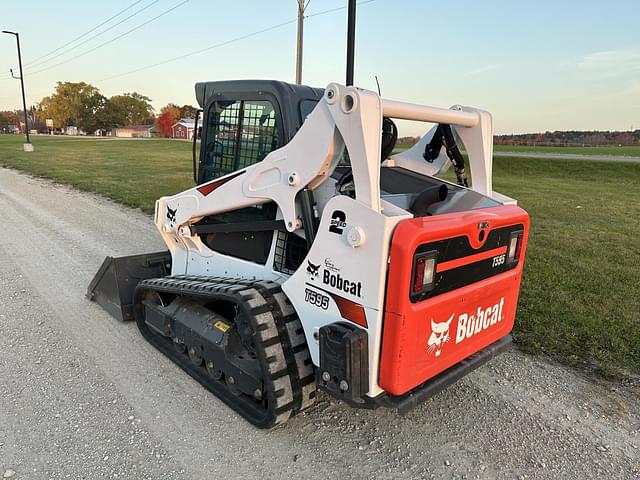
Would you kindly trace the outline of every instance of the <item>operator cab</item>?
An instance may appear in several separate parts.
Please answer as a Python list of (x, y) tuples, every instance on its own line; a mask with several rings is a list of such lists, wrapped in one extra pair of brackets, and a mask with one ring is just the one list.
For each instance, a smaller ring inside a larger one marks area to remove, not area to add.
[(279, 81), (267, 80), (242, 80), (232, 81), (205, 82), (196, 84), (196, 96), (204, 114), (201, 150), (200, 155), (200, 166), (197, 177), (199, 185), (262, 161), (268, 153), (283, 146), (291, 140), (309, 114), (323, 95), (324, 90), (301, 85), (294, 85)]
[[(196, 176), (198, 185), (205, 183), (262, 161), (270, 152), (283, 146), (291, 140), (323, 95), (324, 90), (272, 80), (241, 80), (197, 83), (195, 87), (197, 100), (203, 111), (203, 124), (199, 166)], [(289, 233), (278, 222), (278, 210), (275, 203), (270, 202), (203, 218), (196, 225), (227, 224), (256, 224), (260, 222), (272, 222), (274, 230), (233, 231), (212, 233), (202, 236), (203, 243), (212, 250), (263, 265), (268, 260), (274, 240), (278, 242), (280, 255), (274, 259), (274, 268), (287, 273), (296, 269), (306, 253), (305, 240), (298, 235)]]

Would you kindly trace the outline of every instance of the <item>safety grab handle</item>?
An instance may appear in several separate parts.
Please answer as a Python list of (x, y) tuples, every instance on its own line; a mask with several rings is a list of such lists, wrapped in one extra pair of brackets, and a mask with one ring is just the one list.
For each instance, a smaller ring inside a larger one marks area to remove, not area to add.
[(391, 100), (382, 99), (383, 116), (392, 118), (454, 125), (468, 127), (475, 127), (480, 122), (479, 115), (474, 112), (467, 112), (463, 111), (418, 105), (410, 103)]

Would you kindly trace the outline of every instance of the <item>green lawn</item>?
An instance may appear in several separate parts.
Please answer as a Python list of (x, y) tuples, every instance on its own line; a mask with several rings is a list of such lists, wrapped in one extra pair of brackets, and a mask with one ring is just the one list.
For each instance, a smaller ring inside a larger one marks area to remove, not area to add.
[(506, 145), (494, 145), (494, 151), (518, 152), (537, 153), (562, 153), (588, 155), (602, 155), (625, 156), (631, 156), (640, 157), (640, 146), (612, 146), (590, 147), (564, 147), (560, 146), (546, 147), (518, 146)]
[(191, 142), (160, 139), (88, 139), (63, 137), (31, 136), (36, 151), (27, 154), (22, 151), (23, 137), (18, 135), (0, 135), (0, 165), (21, 169), (30, 173), (73, 185), (82, 190), (99, 193), (128, 206), (139, 208), (152, 214), (155, 200), (161, 196), (176, 193), (193, 185), (191, 151)]
[[(523, 146), (501, 145), (494, 145), (494, 150), (501, 152), (515, 152), (538, 153), (557, 153), (578, 154), (587, 156), (592, 155), (630, 156), (636, 157), (640, 157), (640, 146), (611, 146), (589, 147), (564, 147), (560, 146), (542, 147)], [(410, 144), (397, 144), (394, 150), (396, 152), (405, 150), (414, 145)]]
[[(640, 374), (640, 220), (640, 164), (512, 158), (499, 157), (494, 159), (494, 188), (515, 198), (531, 215), (532, 227), (514, 337), (521, 349), (533, 353), (545, 353), (570, 364), (593, 366), (608, 374), (616, 374), (622, 369)], [(0, 164), (73, 185), (83, 190), (97, 192), (125, 204), (151, 212), (157, 197), (180, 191), (192, 185), (190, 143), (166, 140), (98, 140), (34, 137), (36, 152), (27, 154), (22, 151), (22, 137), (15, 135), (0, 135)]]

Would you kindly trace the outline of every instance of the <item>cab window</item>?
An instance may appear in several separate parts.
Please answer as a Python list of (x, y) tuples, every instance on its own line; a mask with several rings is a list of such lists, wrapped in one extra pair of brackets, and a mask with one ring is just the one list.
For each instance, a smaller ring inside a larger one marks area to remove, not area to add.
[(207, 129), (199, 183), (206, 182), (218, 177), (223, 176), (262, 161), (267, 154), (280, 146), (278, 127), (276, 120), (276, 112), (271, 102), (266, 100), (221, 100), (212, 103), (209, 108), (207, 119)]
[(300, 107), (301, 125), (306, 120), (316, 106), (318, 102), (318, 100), (309, 99), (305, 99), (300, 102)]

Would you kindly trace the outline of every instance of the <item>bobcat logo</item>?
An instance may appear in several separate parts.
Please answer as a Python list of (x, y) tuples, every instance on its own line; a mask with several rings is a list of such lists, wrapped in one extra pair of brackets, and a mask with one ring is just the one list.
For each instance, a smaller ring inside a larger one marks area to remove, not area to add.
[(440, 323), (435, 323), (431, 318), (431, 324), (432, 332), (429, 338), (428, 343), (428, 352), (430, 353), (435, 350), (435, 356), (438, 357), (441, 353), (442, 348), (445, 343), (449, 342), (450, 338), (449, 333), (449, 328), (454, 316), (453, 314), (448, 321)]
[(168, 205), (167, 207), (167, 212), (166, 216), (169, 221), (173, 223), (175, 220), (177, 209), (177, 208), (172, 210)]
[(314, 280), (318, 277), (319, 274), (320, 264), (316, 265), (313, 264), (309, 261), (308, 260), (307, 273), (313, 281)]

